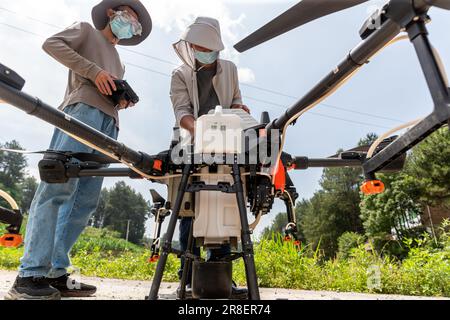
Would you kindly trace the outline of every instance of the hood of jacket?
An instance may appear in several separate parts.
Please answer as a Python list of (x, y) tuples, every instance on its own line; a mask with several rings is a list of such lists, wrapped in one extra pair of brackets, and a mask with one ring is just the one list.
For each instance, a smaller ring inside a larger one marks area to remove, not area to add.
[(182, 35), (179, 41), (173, 45), (175, 51), (184, 64), (188, 65), (192, 70), (196, 71), (196, 64), (194, 56), (194, 51), (191, 46), (192, 44), (206, 48), (215, 51), (220, 51), (224, 50), (224, 45), (221, 36), (220, 24), (217, 19), (206, 17), (198, 17), (193, 24), (190, 25)]

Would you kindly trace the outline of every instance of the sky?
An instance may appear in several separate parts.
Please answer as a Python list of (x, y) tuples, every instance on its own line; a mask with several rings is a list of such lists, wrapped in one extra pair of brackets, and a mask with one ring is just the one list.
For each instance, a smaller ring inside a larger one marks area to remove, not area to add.
[[(226, 48), (221, 57), (237, 63), (244, 101), (250, 108), (254, 117), (258, 119), (262, 111), (267, 111), (275, 118), (312, 88), (316, 83), (336, 66), (360, 40), (358, 31), (365, 20), (375, 8), (384, 5), (385, 1), (373, 1), (313, 22), (242, 54), (233, 49), (233, 45), (253, 31), (294, 5), (298, 1), (276, 0), (143, 0), (153, 19), (154, 28), (149, 38), (137, 47), (119, 47), (119, 53), (127, 69), (125, 77), (141, 98), (138, 106), (121, 113), (120, 141), (137, 150), (155, 154), (168, 149), (174, 117), (169, 97), (171, 71), (181, 64), (172, 48), (188, 25), (198, 16), (211, 16), (220, 21)], [(412, 46), (407, 40), (385, 49), (338, 91), (298, 121), (295, 127), (289, 127), (285, 151), (297, 156), (324, 157), (332, 155), (339, 148), (351, 148), (369, 132), (381, 134), (402, 123), (425, 116), (432, 110), (432, 102)], [(63, 101), (68, 71), (44, 52), (41, 47), (45, 39), (77, 21), (91, 22), (90, 13), (97, 0), (70, 0), (46, 1), (24, 0), (16, 1), (0, 0), (0, 62), (13, 69), (27, 80), (24, 91), (56, 107)], [(0, 144), (16, 138), (26, 150), (47, 150), (53, 130), (51, 126), (6, 104), (0, 104)], [(433, 22), (428, 26), (432, 43), (439, 51), (447, 70), (450, 62), (449, 13), (439, 9), (433, 9), (429, 12)], [(319, 187), (321, 168), (291, 173), (301, 198), (310, 198)], [(166, 196), (166, 187), (139, 180), (125, 181), (149, 200), (149, 189), (154, 188)], [(277, 213), (285, 209), (279, 200), (269, 215), (264, 217), (254, 233), (259, 234), (264, 227), (269, 225)], [(38, 178), (37, 164), (41, 157), (29, 156), (28, 172)], [(119, 179), (105, 179), (104, 187), (112, 187)], [(147, 233), (152, 231), (153, 224), (148, 222)]]

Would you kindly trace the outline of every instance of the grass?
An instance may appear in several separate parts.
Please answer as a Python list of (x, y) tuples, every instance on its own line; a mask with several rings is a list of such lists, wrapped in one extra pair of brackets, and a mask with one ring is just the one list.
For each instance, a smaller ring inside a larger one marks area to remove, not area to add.
[[(309, 252), (307, 248), (300, 252), (292, 245), (277, 238), (261, 240), (255, 247), (255, 257), (260, 286), (312, 290), (350, 291), (354, 292), (436, 296), (450, 297), (450, 238), (448, 234), (444, 234), (438, 246), (431, 246), (424, 241), (411, 247), (408, 257), (402, 261), (382, 256), (361, 246), (352, 250), (349, 259), (323, 260), (317, 252)], [(138, 280), (151, 280), (157, 265), (148, 263), (149, 250), (129, 243), (110, 232), (88, 228), (74, 247), (72, 253), (72, 263), (86, 276)], [(18, 266), (23, 249), (0, 248), (0, 269), (15, 270)], [(178, 281), (177, 273), (179, 262), (175, 255), (170, 255), (163, 281)], [(234, 264), (234, 279), (241, 285), (245, 285), (245, 272), (242, 260)], [(368, 281), (374, 280), (375, 285), (368, 286)]]

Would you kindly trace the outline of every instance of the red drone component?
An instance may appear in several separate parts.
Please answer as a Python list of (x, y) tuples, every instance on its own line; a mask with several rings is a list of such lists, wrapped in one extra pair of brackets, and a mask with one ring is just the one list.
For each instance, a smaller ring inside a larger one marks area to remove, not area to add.
[(383, 193), (385, 190), (385, 186), (383, 182), (379, 180), (367, 180), (369, 181), (365, 181), (361, 187), (361, 192), (365, 194), (366, 195), (371, 195)]
[(158, 261), (159, 259), (159, 255), (153, 255), (155, 256), (151, 256), (148, 261), (150, 263), (154, 263)]
[(23, 237), (19, 234), (6, 234), (0, 237), (0, 246), (5, 247), (16, 248), (20, 246), (23, 242)]
[(153, 168), (153, 169), (158, 171), (162, 171), (162, 167), (163, 163), (161, 160), (156, 159), (155, 161), (154, 159)]
[(275, 168), (273, 173), (274, 177), (274, 184), (275, 190), (280, 190), (278, 191), (284, 192), (285, 191), (286, 181), (286, 169), (283, 164), (281, 160), (280, 159)]

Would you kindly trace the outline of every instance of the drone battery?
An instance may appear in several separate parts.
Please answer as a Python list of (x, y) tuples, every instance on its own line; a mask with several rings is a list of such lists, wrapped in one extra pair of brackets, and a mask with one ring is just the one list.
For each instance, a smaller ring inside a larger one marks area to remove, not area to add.
[(232, 292), (232, 262), (215, 261), (207, 262), (193, 261), (192, 284), (192, 294), (195, 299), (229, 299)]

